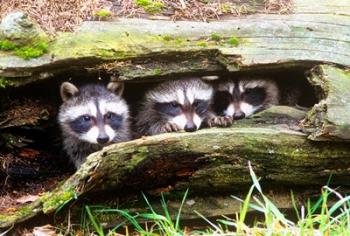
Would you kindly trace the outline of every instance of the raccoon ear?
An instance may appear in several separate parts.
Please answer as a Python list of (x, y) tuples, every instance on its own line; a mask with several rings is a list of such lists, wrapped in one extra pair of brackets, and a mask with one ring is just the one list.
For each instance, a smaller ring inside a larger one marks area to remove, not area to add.
[(122, 82), (111, 82), (107, 85), (107, 89), (119, 96), (122, 96), (124, 89), (124, 83)]
[(63, 82), (60, 89), (60, 94), (63, 101), (64, 102), (65, 102), (76, 95), (79, 91), (77, 87), (71, 83), (67, 82)]

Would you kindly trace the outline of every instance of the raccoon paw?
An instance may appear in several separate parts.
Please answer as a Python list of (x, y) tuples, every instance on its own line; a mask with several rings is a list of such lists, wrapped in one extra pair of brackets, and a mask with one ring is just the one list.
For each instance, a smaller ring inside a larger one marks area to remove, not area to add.
[(173, 132), (179, 131), (180, 129), (176, 124), (170, 123), (166, 123), (162, 128), (161, 126), (161, 131), (162, 133)]
[(227, 127), (233, 124), (233, 118), (230, 116), (215, 116), (211, 118), (207, 121), (208, 126), (211, 127)]

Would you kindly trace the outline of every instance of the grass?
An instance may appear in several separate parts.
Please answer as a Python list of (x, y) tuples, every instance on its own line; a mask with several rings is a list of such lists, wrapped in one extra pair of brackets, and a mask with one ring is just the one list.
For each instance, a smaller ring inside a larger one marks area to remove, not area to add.
[[(240, 211), (232, 218), (224, 217), (215, 222), (211, 222), (199, 212), (195, 212), (208, 225), (205, 229), (201, 230), (192, 231), (181, 224), (181, 212), (189, 191), (185, 192), (180, 206), (173, 219), (167, 207), (165, 198), (161, 194), (161, 199), (162, 213), (156, 212), (145, 195), (143, 197), (148, 207), (149, 211), (145, 213), (131, 213), (126, 210), (121, 209), (107, 208), (99, 206), (85, 206), (82, 217), (83, 220), (81, 226), (84, 235), (113, 236), (125, 229), (125, 235), (136, 235), (133, 233), (129, 232), (129, 227), (139, 235), (155, 236), (156, 235), (222, 235), (311, 235), (350, 235), (350, 196), (343, 196), (335, 190), (325, 186), (322, 188), (321, 195), (315, 203), (307, 202), (306, 206), (297, 207), (292, 194), (292, 202), (294, 206), (296, 215), (298, 220), (294, 221), (288, 219), (264, 193), (258, 179), (249, 162), (249, 167), (250, 173), (253, 183), (244, 200), (233, 196), (232, 197), (241, 203)], [(98, 220), (100, 214), (117, 214), (126, 220), (108, 230), (103, 227), (103, 223)], [(256, 222), (252, 225), (246, 224), (248, 210), (253, 210), (263, 215), (262, 220)], [(329, 208), (329, 197), (336, 197), (338, 200)]]

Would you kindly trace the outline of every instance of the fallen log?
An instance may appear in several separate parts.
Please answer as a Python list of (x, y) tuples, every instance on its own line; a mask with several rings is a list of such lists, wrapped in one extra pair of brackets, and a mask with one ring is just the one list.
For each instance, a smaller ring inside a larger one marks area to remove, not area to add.
[[(310, 138), (316, 140), (337, 140), (338, 142), (314, 142), (298, 127), (299, 121), (305, 117), (305, 112), (285, 107), (272, 108), (249, 119), (236, 123), (230, 128), (204, 129), (194, 133), (172, 133), (143, 138), (110, 146), (89, 156), (87, 162), (73, 175), (54, 190), (45, 194), (34, 202), (6, 214), (0, 214), (0, 228), (7, 227), (40, 214), (52, 213), (66, 203), (83, 195), (108, 190), (124, 194), (170, 186), (174, 191), (190, 188), (193, 192), (210, 194), (238, 190), (251, 184), (246, 162), (251, 161), (253, 168), (262, 181), (272, 186), (323, 186), (332, 174), (332, 184), (349, 186), (350, 150), (348, 143), (338, 141), (348, 141), (348, 118), (340, 119), (335, 115), (348, 115), (348, 100), (333, 99), (340, 95), (348, 97), (346, 90), (333, 85), (341, 80), (340, 87), (348, 88), (349, 74), (344, 70), (331, 67), (320, 67), (313, 71), (310, 81), (317, 88), (321, 101), (308, 115), (302, 129), (311, 134)], [(73, 34), (62, 34), (49, 43), (48, 53), (36, 59), (26, 60), (19, 58), (8, 52), (0, 51), (0, 87), (20, 86), (40, 80), (53, 78), (63, 72), (71, 72), (77, 68), (118, 74), (120, 79), (140, 82), (161, 80), (166, 76), (191, 73), (206, 74), (263, 70), (294, 68), (305, 70), (319, 64), (335, 64), (345, 67), (350, 65), (350, 41), (347, 34), (350, 24), (349, 3), (313, 0), (308, 6), (303, 1), (295, 0), (292, 15), (279, 15), (259, 14), (218, 22), (167, 22), (135, 19), (131, 20), (121, 19), (117, 22), (87, 22)], [(311, 8), (316, 2), (320, 6), (315, 10)]]
[[(256, 14), (218, 22), (177, 22), (136, 19), (120, 19), (115, 22), (86, 22), (73, 33), (60, 34), (48, 46), (47, 53), (38, 58), (27, 60), (15, 56), (9, 51), (0, 51), (0, 84), (8, 86), (18, 86), (39, 80), (51, 78), (61, 73), (83, 68), (95, 70), (97, 66), (99, 72), (118, 73), (124, 80), (137, 79), (193, 72), (212, 73), (234, 71), (244, 71), (291, 68), (296, 67), (308, 68), (321, 63), (349, 66), (350, 42), (347, 33), (350, 24), (349, 9), (346, 3), (327, 0), (321, 2), (317, 1), (306, 4), (302, 1), (294, 1), (292, 14), (286, 15)], [(318, 5), (317, 9), (312, 9), (314, 5)]]
[[(213, 193), (237, 190), (251, 183), (247, 164), (250, 160), (254, 169), (263, 182), (267, 182), (271, 185), (290, 185), (295, 186), (318, 185), (324, 185), (332, 174), (332, 184), (349, 186), (350, 146), (344, 143), (314, 142), (307, 139), (305, 134), (292, 129), (285, 124), (276, 124), (284, 118), (294, 121), (301, 117), (304, 113), (289, 107), (280, 107), (276, 110), (267, 110), (256, 117), (257, 121), (254, 126), (254, 119), (245, 121), (230, 128), (222, 128), (204, 129), (194, 133), (172, 133), (143, 138), (124, 143), (112, 145), (96, 153), (90, 155), (79, 170), (60, 186), (53, 191), (42, 196), (39, 200), (20, 209), (14, 213), (0, 216), (0, 226), (5, 227), (24, 220), (40, 213), (50, 213), (66, 202), (90, 192), (110, 190), (125, 194), (144, 190), (170, 186), (175, 190), (190, 188), (192, 192)], [(261, 124), (262, 119), (265, 124)]]

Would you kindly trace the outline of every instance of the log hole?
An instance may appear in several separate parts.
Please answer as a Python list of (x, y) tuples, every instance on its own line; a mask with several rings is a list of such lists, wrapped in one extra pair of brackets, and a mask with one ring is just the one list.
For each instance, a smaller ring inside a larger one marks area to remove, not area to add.
[[(30, 195), (36, 195), (52, 189), (60, 182), (72, 174), (74, 170), (62, 151), (61, 146), (60, 133), (57, 123), (57, 113), (61, 100), (59, 94), (59, 86), (64, 81), (70, 81), (78, 86), (87, 83), (108, 83), (110, 75), (105, 72), (77, 69), (60, 74), (49, 80), (40, 81), (17, 88), (9, 88), (1, 92), (0, 99), (0, 155), (1, 159), (0, 180), (2, 187), (0, 191), (0, 212), (5, 211), (12, 207), (16, 207), (22, 202), (17, 199)], [(223, 72), (214, 74), (224, 77), (231, 77), (252, 76), (276, 79), (282, 95), (281, 105), (287, 105), (287, 97), (294, 91), (300, 91), (298, 105), (309, 108), (317, 102), (315, 93), (305, 77), (305, 67), (279, 70), (230, 73)], [(191, 74), (153, 77), (144, 78), (133, 81), (126, 81), (125, 85), (124, 96), (131, 107), (131, 115), (135, 114), (137, 105), (142, 98), (145, 91), (161, 81), (168, 79), (176, 79), (194, 76), (213, 75), (213, 73), (202, 74)]]

